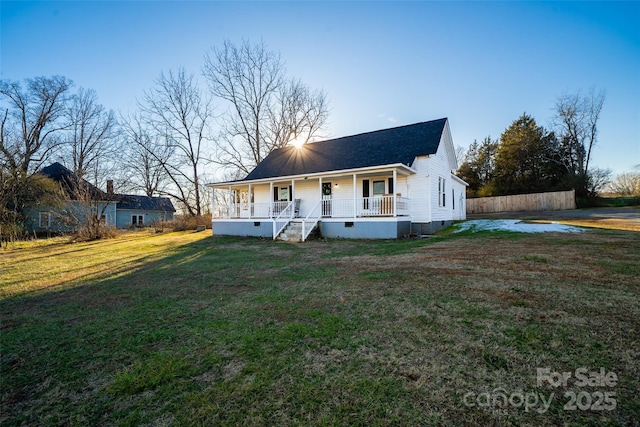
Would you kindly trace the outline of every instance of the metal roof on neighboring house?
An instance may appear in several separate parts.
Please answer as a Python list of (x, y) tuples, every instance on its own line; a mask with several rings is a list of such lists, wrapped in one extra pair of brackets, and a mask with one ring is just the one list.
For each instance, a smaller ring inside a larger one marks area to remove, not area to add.
[(334, 171), (397, 164), (411, 165), (417, 156), (436, 154), (447, 119), (440, 119), (329, 140), (306, 144), (298, 148), (292, 146), (274, 150), (242, 181)]

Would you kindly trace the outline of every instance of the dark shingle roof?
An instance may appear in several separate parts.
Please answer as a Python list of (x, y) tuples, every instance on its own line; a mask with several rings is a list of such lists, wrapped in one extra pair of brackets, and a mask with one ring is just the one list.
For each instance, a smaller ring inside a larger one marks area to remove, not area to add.
[(416, 156), (434, 154), (437, 150), (447, 118), (350, 136), (314, 143), (306, 144), (299, 148), (287, 147), (275, 150), (268, 155), (244, 180), (250, 180), (317, 173), (402, 163), (411, 166)]
[(78, 181), (78, 177), (74, 172), (57, 162), (56, 162), (40, 170), (40, 173), (45, 176), (60, 184), (62, 188), (66, 193), (69, 198), (73, 200), (78, 198), (78, 193), (77, 189), (83, 187), (89, 191), (92, 199), (97, 200), (106, 200), (106, 193), (105, 193), (84, 179)]
[[(152, 197), (137, 195), (132, 195), (114, 194), (110, 196), (85, 180), (81, 182), (90, 190), (93, 200), (109, 200), (117, 202), (116, 209), (141, 210), (148, 210), (174, 212), (176, 211), (170, 199), (165, 197)], [(61, 164), (57, 162), (42, 169), (40, 173), (59, 183), (67, 194), (72, 199), (76, 199), (76, 193), (74, 189), (77, 188), (78, 178), (76, 174)]]
[(117, 205), (117, 209), (130, 210), (146, 210), (161, 211), (174, 212), (176, 211), (170, 199), (165, 197), (152, 197), (137, 195), (116, 195)]

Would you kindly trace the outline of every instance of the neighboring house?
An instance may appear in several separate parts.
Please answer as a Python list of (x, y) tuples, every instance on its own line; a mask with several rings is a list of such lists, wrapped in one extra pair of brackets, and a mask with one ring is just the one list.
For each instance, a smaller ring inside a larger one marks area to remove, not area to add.
[(457, 166), (448, 120), (444, 118), (436, 120), (303, 145), (299, 147), (290, 146), (272, 151), (244, 180), (208, 184), (213, 193), (213, 233), (221, 235), (259, 236), (299, 241), (305, 240), (313, 228), (318, 227), (324, 237), (361, 238), (396, 238), (412, 234), (426, 234), (466, 217), (465, 191), (467, 184), (452, 173)]
[(119, 228), (138, 227), (150, 225), (154, 223), (172, 220), (175, 210), (170, 200), (165, 197), (153, 197), (134, 195), (114, 194), (112, 181), (107, 181), (107, 191), (103, 191), (84, 180), (81, 180), (70, 170), (57, 162), (43, 169), (40, 173), (59, 183), (63, 191), (63, 199), (62, 206), (56, 206), (44, 205), (35, 207), (28, 211), (25, 225), (28, 231), (39, 233), (51, 232), (56, 233), (75, 231), (92, 213), (100, 216), (105, 225)]
[(116, 226), (119, 228), (146, 226), (154, 223), (159, 223), (172, 220), (175, 210), (170, 199), (165, 197), (152, 197), (136, 195), (116, 195)]

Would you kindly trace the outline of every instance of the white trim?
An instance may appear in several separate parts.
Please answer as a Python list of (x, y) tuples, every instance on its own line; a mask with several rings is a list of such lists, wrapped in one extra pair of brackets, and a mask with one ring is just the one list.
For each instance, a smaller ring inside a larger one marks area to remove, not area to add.
[(232, 185), (246, 185), (249, 183), (265, 183), (319, 177), (323, 177), (328, 178), (361, 173), (378, 172), (382, 173), (394, 170), (403, 170), (407, 173), (403, 175), (410, 175), (415, 174), (418, 172), (411, 167), (401, 163), (368, 167), (362, 168), (356, 168), (340, 170), (285, 176), (281, 176), (251, 180), (232, 181), (206, 184), (207, 187), (212, 188), (217, 188)]
[(460, 184), (467, 186), (469, 186), (469, 184), (454, 174), (453, 173), (451, 174), (452, 180), (456, 181)]

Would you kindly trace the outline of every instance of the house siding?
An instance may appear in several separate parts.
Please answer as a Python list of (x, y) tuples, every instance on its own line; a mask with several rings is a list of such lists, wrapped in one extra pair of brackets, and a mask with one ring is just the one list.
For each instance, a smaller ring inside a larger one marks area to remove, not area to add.
[(410, 216), (413, 222), (431, 222), (430, 189), (430, 158), (427, 156), (419, 156), (414, 161), (412, 167), (417, 173), (408, 177), (407, 176), (408, 188), (407, 192), (410, 199)]
[[(49, 206), (43, 206), (25, 212), (26, 219), (24, 224), (27, 232), (34, 233), (66, 233), (74, 231), (86, 221), (86, 211), (88, 207), (81, 203), (74, 201), (70, 201), (62, 208), (53, 208)], [(96, 207), (101, 214), (105, 216), (107, 226), (114, 226), (116, 222), (116, 206), (115, 202), (99, 202)], [(40, 212), (51, 214), (49, 227), (40, 227), (39, 216)]]
[[(430, 179), (432, 213), (431, 220), (435, 222), (442, 221), (452, 220), (453, 217), (452, 212), (451, 190), (452, 186), (451, 171), (444, 140), (440, 145), (436, 154), (431, 157), (431, 181)], [(440, 199), (441, 195), (439, 187), (440, 183), (440, 178), (442, 178), (444, 183), (444, 207)]]
[(116, 217), (115, 224), (117, 228), (129, 228), (132, 224), (132, 215), (143, 216), (143, 226), (148, 226), (154, 223), (170, 221), (173, 220), (173, 212), (167, 211), (127, 210), (129, 209), (117, 209), (115, 219)]

